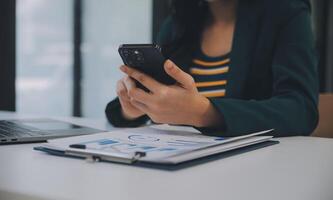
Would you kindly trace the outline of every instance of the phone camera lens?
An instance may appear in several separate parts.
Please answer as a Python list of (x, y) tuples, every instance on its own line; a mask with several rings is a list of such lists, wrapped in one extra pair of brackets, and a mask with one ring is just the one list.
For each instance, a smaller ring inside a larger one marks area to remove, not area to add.
[(144, 60), (143, 53), (136, 49), (133, 51), (133, 57), (135, 61), (139, 64), (142, 64)]

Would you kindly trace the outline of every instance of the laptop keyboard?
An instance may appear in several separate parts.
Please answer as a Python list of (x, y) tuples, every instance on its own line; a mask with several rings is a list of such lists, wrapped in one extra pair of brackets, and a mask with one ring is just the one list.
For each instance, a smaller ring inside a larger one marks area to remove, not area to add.
[(43, 134), (36, 132), (30, 131), (30, 130), (19, 126), (19, 125), (12, 122), (6, 121), (0, 121), (0, 138), (10, 137), (11, 138), (16, 138), (30, 136), (40, 136)]

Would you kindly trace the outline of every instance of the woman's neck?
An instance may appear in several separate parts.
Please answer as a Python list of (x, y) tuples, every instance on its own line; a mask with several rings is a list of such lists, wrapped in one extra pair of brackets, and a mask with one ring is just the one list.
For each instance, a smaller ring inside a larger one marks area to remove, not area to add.
[(212, 16), (212, 21), (214, 24), (218, 24), (223, 23), (221, 24), (230, 23), (234, 23), (234, 22), (236, 18), (236, 14), (238, 2), (238, 0), (214, 0), (216, 1), (208, 2), (209, 6)]

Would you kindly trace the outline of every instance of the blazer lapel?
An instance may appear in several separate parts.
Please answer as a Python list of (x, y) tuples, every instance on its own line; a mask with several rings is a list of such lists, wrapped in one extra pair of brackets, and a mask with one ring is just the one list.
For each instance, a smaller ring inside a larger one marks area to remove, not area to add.
[(252, 61), (257, 34), (258, 30), (257, 22), (258, 18), (258, 13), (255, 9), (254, 2), (245, 0), (239, 0), (236, 25), (234, 35), (232, 48), (231, 55), (231, 61), (230, 70), (228, 74), (228, 82), (226, 90), (226, 98), (241, 98), (243, 97), (245, 85), (248, 78)]

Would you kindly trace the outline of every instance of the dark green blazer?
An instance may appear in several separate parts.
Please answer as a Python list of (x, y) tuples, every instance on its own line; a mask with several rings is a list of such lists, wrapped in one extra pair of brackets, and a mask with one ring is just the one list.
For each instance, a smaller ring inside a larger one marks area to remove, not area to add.
[[(312, 31), (310, 14), (311, 10), (309, 0), (240, 0), (231, 56), (231, 62), (225, 98), (210, 98), (211, 102), (224, 118), (220, 127), (202, 129), (207, 135), (234, 136), (267, 129), (275, 129), (274, 136), (309, 135), (316, 127), (318, 120), (318, 112), (317, 108), (318, 98), (317, 62)], [(110, 122), (117, 126), (138, 126), (148, 120), (147, 115), (131, 122), (125, 120), (121, 117), (119, 101), (116, 99), (107, 105), (106, 114)], [(174, 24), (170, 18), (163, 27), (159, 37), (159, 43), (165, 44), (173, 40), (175, 31)], [(186, 71), (189, 67), (188, 52), (185, 51), (170, 58)]]

